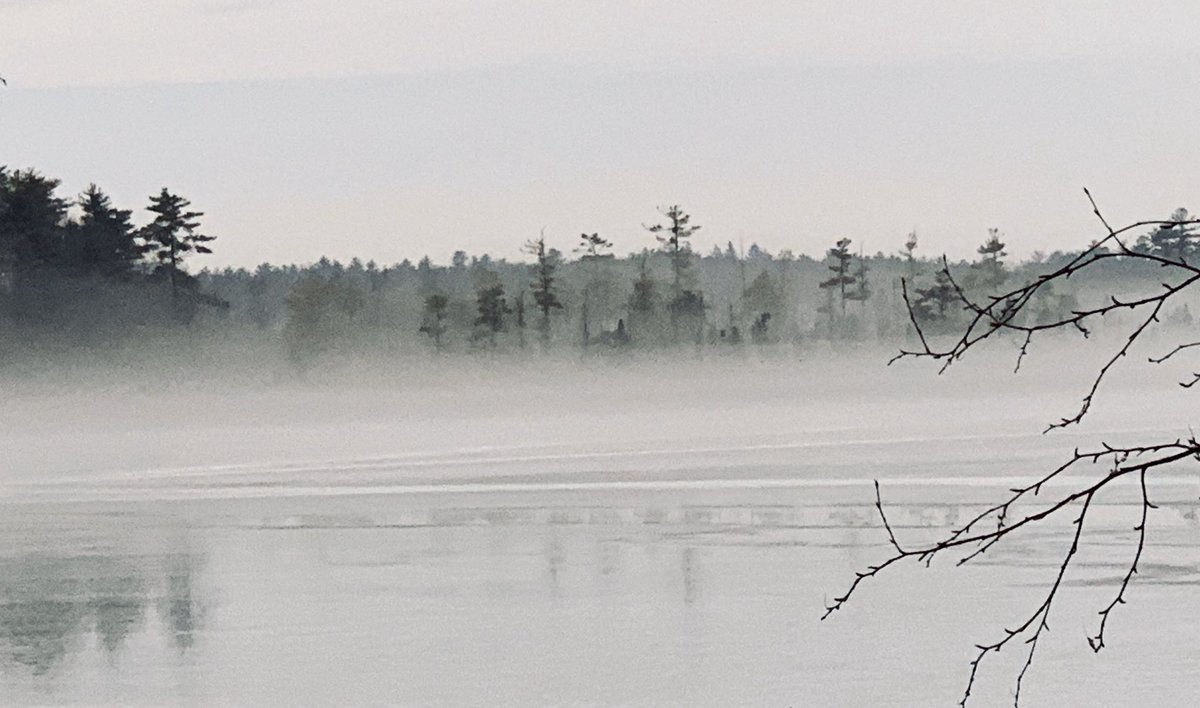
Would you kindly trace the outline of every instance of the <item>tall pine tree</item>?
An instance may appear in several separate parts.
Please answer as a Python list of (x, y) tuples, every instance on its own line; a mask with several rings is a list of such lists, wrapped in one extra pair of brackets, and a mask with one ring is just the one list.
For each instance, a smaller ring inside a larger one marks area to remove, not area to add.
[(188, 254), (211, 254), (212, 250), (206, 244), (214, 241), (215, 237), (199, 233), (199, 219), (204, 213), (190, 210), (191, 202), (163, 188), (157, 196), (152, 197), (148, 210), (156, 215), (154, 220), (142, 230), (142, 237), (147, 245), (150, 257), (157, 262), (157, 271), (167, 271), (171, 284), (173, 297), (177, 295), (178, 287), (183, 280), (182, 261)]
[(558, 257), (555, 251), (547, 251), (544, 234), (537, 239), (528, 241), (523, 248), (525, 252), (535, 256), (536, 260), (531, 269), (534, 277), (531, 286), (531, 292), (536, 306), (542, 314), (539, 326), (544, 346), (549, 343), (550, 333), (550, 316), (552, 311), (563, 307), (557, 296), (554, 283)]

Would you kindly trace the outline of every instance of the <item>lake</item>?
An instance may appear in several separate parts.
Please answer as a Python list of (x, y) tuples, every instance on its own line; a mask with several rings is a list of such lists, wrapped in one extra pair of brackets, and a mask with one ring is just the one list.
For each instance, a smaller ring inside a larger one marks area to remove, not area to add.
[[(651, 705), (872, 706), (957, 705), (976, 643), (995, 640), (1037, 607), (1071, 539), (1067, 516), (1007, 541), (967, 567), (904, 565), (868, 583), (843, 611), (819, 622), (825, 603), (888, 549), (874, 509), (872, 479), (879, 478), (901, 539), (925, 538), (1092, 441), (1171, 435), (1191, 409), (1164, 384), (1154, 406), (1146, 405), (1144, 381), (1116, 381), (1088, 426), (1043, 437), (1041, 425), (1079, 397), (1052, 367), (1011, 379), (997, 389), (967, 373), (942, 379), (912, 368), (895, 374), (865, 357), (838, 368), (814, 364), (699, 362), (687, 369), (591, 369), (553, 379), (525, 369), (483, 386), (480, 373), (414, 386), (193, 387), (162, 391), (93, 389), (15, 395), (0, 417), (7, 454), (0, 471), (0, 704), (120, 705)], [(1155, 477), (1149, 541), (1140, 572), (1110, 623), (1107, 649), (1095, 656), (1085, 643), (1129, 564), (1139, 508), (1128, 485), (1099, 500), (1024, 690), (1024, 705), (1193, 705), (1200, 678), (1192, 649), (1200, 640), (1200, 550), (1196, 474), (1184, 466)], [(1014, 648), (985, 662), (971, 705), (1008, 705), (1024, 654)]]

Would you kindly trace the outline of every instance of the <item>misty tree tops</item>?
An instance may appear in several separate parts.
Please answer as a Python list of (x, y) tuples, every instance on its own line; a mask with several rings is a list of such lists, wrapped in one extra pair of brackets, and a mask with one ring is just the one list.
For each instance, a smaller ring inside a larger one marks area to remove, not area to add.
[(690, 264), (691, 256), (691, 247), (689, 239), (702, 227), (689, 225), (691, 217), (677, 204), (664, 209), (660, 208), (660, 212), (668, 221), (644, 227), (655, 236), (663, 250), (670, 255), (673, 275), (672, 290), (677, 294), (682, 290), (683, 285), (682, 281), (683, 275)]
[[(646, 225), (641, 249), (624, 255), (612, 254), (612, 242), (598, 233), (576, 231), (571, 257), (564, 257), (544, 234), (525, 243), (519, 262), (456, 251), (447, 265), (426, 257), (385, 266), (357, 258), (345, 264), (324, 257), (313, 264), (186, 272), (192, 258), (211, 252), (214, 239), (202, 227), (203, 214), (180, 195), (162, 188), (148, 200), (146, 220), (119, 206), (95, 184), (71, 200), (58, 196), (59, 182), (32, 171), (0, 168), (0, 326), (54, 333), (103, 332), (105, 336), (140, 336), (146, 325), (189, 323), (264, 337), (298, 363), (364, 346), (419, 352), (526, 350), (528, 330), (537, 331), (542, 350), (725, 346), (749, 343), (796, 345), (814, 339), (860, 340), (911, 335), (910, 313), (930, 335), (950, 332), (963, 317), (962, 294), (980, 298), (1017, 278), (1026, 279), (1069, 262), (1071, 254), (1040, 255), (1026, 263), (1009, 263), (1006, 237), (990, 228), (969, 259), (953, 263), (918, 256), (916, 232), (907, 233), (891, 254), (865, 255), (860, 242), (840, 237), (819, 260), (782, 251), (775, 255), (753, 243), (743, 253), (732, 242), (697, 253), (694, 241), (700, 228), (679, 204), (660, 209), (659, 223)], [(1134, 250), (1167, 261), (1200, 262), (1200, 233), (1182, 208), (1138, 237)], [(1041, 291), (1027, 313), (1047, 322), (1087, 300), (1090, 289), (1112, 285), (1074, 279)], [(1119, 254), (1099, 269), (1114, 278), (1159, 277), (1131, 271)], [(1165, 322), (1191, 322), (1193, 309), (1162, 313)]]
[[(829, 249), (826, 256), (830, 273), (829, 277), (819, 283), (819, 288), (826, 291), (827, 297), (826, 303), (820, 310), (828, 315), (828, 332), (831, 337), (839, 331), (844, 334), (856, 325), (847, 316), (846, 305), (848, 301), (864, 302), (871, 296), (867, 276), (868, 268), (861, 254), (857, 257), (857, 268), (853, 264), (855, 258), (850, 249), (852, 239), (842, 238), (837, 241), (834, 247)], [(835, 296), (837, 303), (835, 308)]]
[(482, 327), (481, 333), (494, 343), (496, 334), (505, 330), (505, 316), (513, 312), (507, 303), (502, 285), (496, 284), (482, 287), (478, 292), (476, 301), (478, 314), (475, 320), (476, 325)]
[(596, 258), (605, 255), (612, 247), (612, 243), (604, 238), (600, 237), (598, 233), (589, 234), (583, 233), (580, 237), (580, 246), (575, 249), (575, 253), (581, 253), (583, 257), (587, 257)]
[(132, 224), (132, 211), (114, 207), (109, 196), (93, 184), (88, 186), (76, 200), (69, 202), (57, 196), (58, 180), (47, 178), (32, 170), (13, 170), (0, 167), (0, 270), (9, 274), (12, 288), (17, 284), (16, 273), (27, 279), (41, 274), (84, 275), (126, 279), (138, 275), (147, 276), (165, 268), (173, 282), (179, 280), (181, 258), (190, 253), (212, 253), (206, 244), (215, 238), (198, 233), (200, 212), (188, 211), (189, 201), (164, 189), (151, 199), (147, 209), (153, 216), (152, 222), (139, 230)]
[(989, 235), (986, 241), (977, 248), (977, 252), (981, 257), (980, 261), (973, 265), (975, 271), (969, 285), (984, 289), (993, 289), (1001, 287), (1007, 278), (1007, 274), (1002, 259), (1007, 256), (1005, 243), (1001, 241), (999, 229), (994, 227), (987, 230)]
[(449, 301), (445, 295), (433, 294), (426, 297), (424, 303), (424, 314), (420, 331), (428, 335), (434, 341), (436, 350), (440, 351), (442, 346), (442, 337), (446, 330), (445, 323)]
[(1175, 210), (1168, 218), (1168, 223), (1161, 224), (1152, 232), (1139, 238), (1135, 247), (1141, 252), (1170, 260), (1196, 264), (1200, 251), (1200, 228), (1184, 223), (1195, 218), (1187, 209), (1180, 208)]

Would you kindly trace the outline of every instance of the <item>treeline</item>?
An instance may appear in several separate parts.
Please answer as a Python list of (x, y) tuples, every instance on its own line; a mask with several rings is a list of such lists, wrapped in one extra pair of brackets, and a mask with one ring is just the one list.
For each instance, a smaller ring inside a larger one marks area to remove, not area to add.
[(199, 230), (202, 213), (191, 210), (189, 201), (165, 188), (147, 198), (148, 222), (138, 225), (133, 222), (132, 211), (116, 207), (102, 190), (93, 184), (72, 200), (58, 194), (60, 182), (31, 170), (13, 170), (0, 166), (0, 320), (7, 350), (30, 336), (57, 337), (69, 342), (124, 336), (149, 326), (187, 325), (202, 307), (226, 308), (228, 304), (200, 288), (198, 279), (187, 272), (185, 262), (190, 255), (212, 253), (209, 244), (215, 239)]
[[(58, 194), (59, 183), (34, 171), (0, 169), (0, 323), (17, 343), (30, 333), (80, 344), (189, 328), (272, 342), (301, 369), (329, 355), (365, 351), (417, 354), (574, 351), (602, 354), (638, 348), (700, 347), (729, 351), (748, 346), (790, 348), (818, 341), (865, 341), (911, 337), (913, 326), (902, 295), (903, 278), (917, 320), (927, 332), (951, 331), (965, 317), (959, 291), (979, 298), (1067, 263), (1076, 253), (1037, 253), (1025, 263), (1010, 263), (1002, 232), (991, 228), (978, 244), (976, 259), (948, 264), (921, 255), (916, 233), (899, 238), (894, 251), (865, 254), (861, 240), (835, 239), (820, 259), (785, 251), (773, 254), (752, 243), (744, 252), (729, 242), (702, 255), (692, 244), (701, 226), (678, 204), (660, 210), (656, 222), (645, 226), (646, 246), (636, 253), (614, 255), (611, 242), (596, 232), (559, 240), (542, 234), (523, 245), (530, 262), (519, 263), (456, 252), (448, 265), (436, 265), (428, 258), (385, 266), (356, 259), (344, 264), (327, 258), (307, 266), (273, 266), (188, 273), (188, 257), (210, 253), (213, 242), (187, 200), (165, 188), (147, 199), (148, 221), (139, 225), (94, 185), (71, 201)], [(1041, 292), (1030, 316), (1051, 320), (1073, 310), (1083, 298), (1107, 296), (1115, 277), (1137, 288), (1156, 276), (1114, 259), (1101, 282), (1077, 281), (1071, 290)], [(1200, 258), (1200, 233), (1166, 223), (1140, 237), (1135, 247), (1168, 258)], [(1167, 313), (1181, 322), (1190, 322), (1190, 311)], [(1184, 222), (1188, 214), (1180, 209), (1169, 218)]]

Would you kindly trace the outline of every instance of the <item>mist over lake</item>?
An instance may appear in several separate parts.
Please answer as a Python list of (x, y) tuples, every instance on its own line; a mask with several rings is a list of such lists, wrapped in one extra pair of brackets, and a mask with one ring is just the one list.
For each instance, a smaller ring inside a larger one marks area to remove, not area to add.
[[(1059, 462), (1071, 447), (1168, 428), (1186, 409), (1186, 398), (1167, 380), (1155, 392), (1159, 405), (1145, 407), (1140, 377), (1125, 375), (1105, 390), (1106, 412), (1077, 430), (1042, 436), (1046, 411), (1071, 407), (1079, 391), (1060, 363), (1066, 347), (1045, 352), (1017, 377), (1008, 373), (1008, 351), (967, 363), (941, 377), (917, 362), (887, 366), (883, 350), (829, 352), (796, 360), (713, 357), (595, 364), (499, 362), (486, 372), (446, 365), (422, 374), (363, 365), (304, 384), (246, 386), (208, 378), (158, 392), (115, 387), (103, 371), (90, 371), (70, 390), (22, 391), (3, 409), (1, 702), (162, 705), (170, 703), (493, 705), (564, 704), (901, 705), (953, 703), (959, 697), (970, 646), (995, 633), (1046, 583), (1070, 529), (1064, 522), (1004, 546), (966, 570), (904, 568), (834, 620), (819, 622), (826, 599), (887, 550), (870, 482), (878, 477), (900, 533), (915, 540), (947, 527), (1009, 487)], [(1155, 479), (1155, 530), (1132, 605), (1114, 624), (1113, 648), (1098, 656), (1078, 651), (1106, 583), (1120, 572), (1107, 550), (1120, 547), (1137, 516), (1131, 486), (1102, 500), (1084, 561), (1074, 574), (1029, 699), (1077, 704), (1120, 695), (1165, 705), (1188, 705), (1200, 680), (1182, 647), (1196, 640), (1197, 482), (1193, 472)], [(998, 667), (978, 689), (980, 706), (1011, 702), (1005, 673)], [(1054, 680), (1064, 664), (1086, 681)]]

